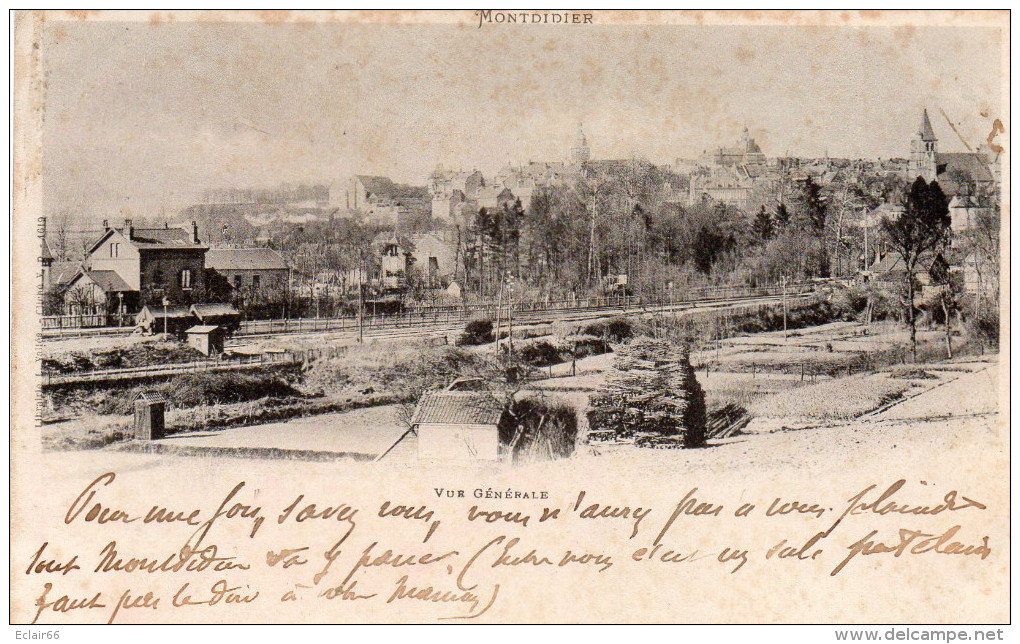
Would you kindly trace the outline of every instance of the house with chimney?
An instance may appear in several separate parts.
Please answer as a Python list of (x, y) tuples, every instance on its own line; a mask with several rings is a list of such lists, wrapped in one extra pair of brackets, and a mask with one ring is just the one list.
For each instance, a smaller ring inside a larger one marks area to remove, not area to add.
[(107, 220), (103, 222), (104, 233), (88, 248), (85, 258), (64, 287), (64, 301), (66, 312), (74, 314), (135, 313), (148, 304), (176, 306), (187, 306), (205, 301), (205, 257), (208, 247), (199, 238), (197, 223), (192, 222), (190, 227), (135, 228), (131, 219), (125, 219), (123, 227), (112, 227)]

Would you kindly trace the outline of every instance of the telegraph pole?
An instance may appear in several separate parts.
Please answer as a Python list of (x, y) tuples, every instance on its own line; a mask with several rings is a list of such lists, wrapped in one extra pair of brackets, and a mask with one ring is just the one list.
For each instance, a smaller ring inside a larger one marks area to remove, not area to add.
[(363, 344), (364, 338), (364, 300), (365, 276), (364, 259), (362, 258), (360, 273), (358, 280), (359, 300), (358, 325), (358, 342)]
[(590, 237), (588, 263), (588, 278), (590, 282), (593, 276), (595, 259), (595, 239), (596, 225), (597, 203), (597, 189), (593, 192), (592, 199), (592, 213), (590, 227)]
[(495, 338), (495, 349), (497, 360), (499, 357), (499, 349), (501, 314), (501, 309), (503, 286), (502, 282), (500, 282), (500, 287), (497, 292), (496, 313), (496, 323), (494, 336)]
[(507, 317), (508, 321), (508, 331), (509, 353), (512, 357), (513, 351), (513, 318), (512, 314), (513, 300), (513, 277), (508, 275), (506, 279), (507, 283), (507, 293), (508, 313)]
[(783, 320), (784, 342), (788, 339), (787, 329), (787, 307), (786, 290), (787, 280), (786, 276), (781, 277), (782, 293)]

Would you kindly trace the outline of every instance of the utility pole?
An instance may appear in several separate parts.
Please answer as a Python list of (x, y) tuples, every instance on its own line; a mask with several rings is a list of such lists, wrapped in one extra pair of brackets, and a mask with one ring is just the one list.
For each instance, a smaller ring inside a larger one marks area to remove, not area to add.
[(508, 319), (508, 331), (509, 353), (511, 357), (513, 354), (513, 280), (513, 276), (507, 276), (507, 283)]
[(787, 309), (786, 290), (787, 280), (786, 276), (781, 277), (782, 293), (783, 320), (784, 342), (786, 342), (788, 338), (787, 327)]
[(595, 238), (596, 224), (597, 202), (597, 187), (592, 196), (592, 211), (590, 227), (590, 237), (589, 248), (588, 265), (587, 269), (589, 282), (591, 281), (594, 273), (595, 253)]
[(870, 267), (869, 240), (869, 232), (870, 222), (866, 215), (863, 219), (864, 225), (864, 255), (863, 268), (866, 272)]
[(364, 258), (362, 254), (360, 274), (358, 279), (359, 299), (358, 326), (358, 342), (363, 344), (364, 338), (364, 299), (365, 277)]
[(502, 282), (500, 282), (500, 287), (497, 292), (496, 313), (495, 330), (494, 334), (495, 340), (495, 346), (496, 358), (499, 359), (499, 345), (500, 337), (501, 315), (501, 310), (502, 294), (503, 290), (502, 286)]

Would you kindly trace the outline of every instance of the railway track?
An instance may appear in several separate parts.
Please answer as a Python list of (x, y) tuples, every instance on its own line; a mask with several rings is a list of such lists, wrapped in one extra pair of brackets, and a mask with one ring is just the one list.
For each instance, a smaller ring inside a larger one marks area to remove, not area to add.
[[(354, 344), (358, 331), (349, 329), (342, 331), (317, 331), (304, 333), (268, 334), (255, 334), (235, 336), (226, 342), (226, 348), (243, 354), (237, 359), (220, 361), (211, 360), (189, 363), (106, 370), (71, 374), (42, 374), (43, 386), (66, 385), (71, 383), (131, 380), (163, 377), (185, 372), (246, 370), (274, 365), (279, 366), (302, 362), (299, 352), (265, 352), (243, 355), (244, 349), (253, 345), (255, 341), (281, 336), (292, 338), (304, 336), (325, 340)], [(608, 307), (571, 312), (554, 311), (526, 312), (514, 320), (514, 325), (519, 327), (554, 322), (580, 322), (613, 315), (632, 315), (734, 308), (781, 302), (781, 295), (750, 298), (733, 298), (708, 302), (686, 303), (655, 307)], [(463, 319), (439, 324), (417, 325), (400, 328), (366, 328), (363, 336), (365, 340), (398, 341), (404, 339), (441, 336), (445, 339), (463, 330)], [(792, 301), (810, 295), (801, 294), (786, 298)]]
[[(515, 312), (513, 326), (522, 326), (560, 321), (565, 322), (581, 321), (616, 315), (631, 315), (759, 305), (781, 302), (783, 297), (778, 295), (710, 299), (655, 306), (605, 307), (587, 309)], [(363, 333), (364, 338), (401, 338), (461, 331), (469, 316), (438, 322), (414, 322), (399, 324), (365, 325)], [(357, 328), (303, 331), (295, 330), (270, 333), (238, 333), (227, 343), (227, 347), (240, 347), (248, 345), (255, 339), (271, 339), (275, 337), (320, 337), (329, 335), (335, 337), (358, 337)], [(814, 293), (801, 293), (789, 295), (785, 298), (791, 302), (811, 296)]]
[[(577, 320), (616, 314), (687, 309), (717, 303), (733, 303), (747, 301), (769, 301), (781, 299), (781, 295), (774, 293), (767, 294), (732, 295), (724, 294), (676, 302), (640, 305), (613, 305), (586, 307), (567, 306), (535, 310), (515, 310), (515, 319), (525, 323), (530, 320)], [(254, 320), (242, 323), (242, 329), (234, 337), (272, 337), (280, 335), (309, 335), (313, 334), (356, 333), (358, 328), (357, 318), (336, 318), (310, 319), (297, 318), (288, 320)], [(447, 311), (410, 312), (400, 316), (371, 316), (366, 318), (365, 331), (373, 334), (378, 330), (395, 330), (422, 327), (462, 324), (475, 315), (494, 315), (494, 310)], [(80, 338), (111, 337), (126, 336), (135, 332), (133, 327), (43, 329), (39, 338), (44, 341), (55, 341)], [(813, 292), (810, 286), (795, 285), (787, 296), (790, 300)]]

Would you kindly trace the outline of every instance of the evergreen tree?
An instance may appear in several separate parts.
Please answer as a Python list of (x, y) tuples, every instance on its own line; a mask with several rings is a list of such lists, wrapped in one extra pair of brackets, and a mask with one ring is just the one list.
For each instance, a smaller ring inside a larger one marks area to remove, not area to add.
[(778, 204), (774, 221), (778, 227), (784, 227), (790, 222), (790, 214), (785, 204), (782, 202)]
[(626, 437), (638, 434), (668, 436), (679, 436), (686, 447), (698, 446), (704, 442), (706, 417), (704, 394), (689, 361), (689, 346), (672, 344), (665, 339), (639, 338), (617, 349), (617, 355), (604, 394), (593, 397), (589, 414), (590, 423), (593, 431), (609, 431), (619, 437)]
[(774, 231), (774, 227), (772, 219), (763, 204), (752, 225), (752, 232), (762, 243), (772, 238)]
[(801, 195), (801, 203), (804, 213), (808, 222), (815, 232), (820, 233), (825, 230), (827, 211), (826, 203), (824, 198), (821, 193), (821, 186), (809, 176), (804, 183)]

